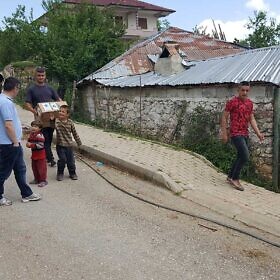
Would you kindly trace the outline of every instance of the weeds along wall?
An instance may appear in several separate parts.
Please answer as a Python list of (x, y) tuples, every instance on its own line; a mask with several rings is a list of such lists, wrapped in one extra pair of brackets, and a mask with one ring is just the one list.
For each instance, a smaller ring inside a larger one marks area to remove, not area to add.
[[(78, 91), (78, 95), (76, 103), (80, 109), (74, 109), (80, 112), (80, 117), (100, 126), (117, 130), (125, 131), (151, 139), (155, 139), (166, 143), (175, 144), (181, 144), (187, 148), (198, 140), (211, 138), (213, 141), (218, 139), (218, 133), (221, 114), (225, 105), (226, 101), (236, 94), (237, 90), (236, 85), (220, 85), (203, 87), (199, 86), (193, 87), (175, 87), (111, 88), (101, 87), (94, 84), (91, 84), (82, 88)], [(265, 133), (266, 137), (264, 142), (260, 144), (256, 136), (250, 130), (250, 147), (253, 160), (256, 164), (260, 173), (267, 177), (271, 178), (272, 171), (273, 139), (273, 95), (274, 87), (265, 85), (252, 85), (250, 95), (250, 97), (254, 103), (255, 117), (259, 125), (260, 130)]]

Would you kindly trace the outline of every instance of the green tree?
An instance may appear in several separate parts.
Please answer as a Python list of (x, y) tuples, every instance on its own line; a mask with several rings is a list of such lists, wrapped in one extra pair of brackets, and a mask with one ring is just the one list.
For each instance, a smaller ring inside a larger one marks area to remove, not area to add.
[(78, 80), (99, 68), (124, 51), (124, 43), (120, 38), (124, 33), (124, 27), (121, 25), (116, 25), (112, 14), (105, 10), (101, 10), (92, 5), (80, 4), (71, 9), (62, 4), (57, 4), (55, 9), (48, 11), (48, 23), (44, 51), (42, 54), (42, 63), (48, 67), (48, 72), (51, 77), (55, 78), (62, 84)]
[(263, 11), (258, 11), (260, 12), (255, 11), (253, 18), (249, 17), (249, 22), (245, 25), (249, 31), (254, 31), (244, 40), (236, 40), (234, 41), (242, 45), (247, 46), (254, 48), (259, 48), (271, 46), (276, 45), (280, 43), (280, 24), (277, 24), (275, 18), (268, 18), (267, 13)]
[(162, 31), (170, 27), (170, 23), (167, 19), (163, 19), (163, 20), (158, 19), (157, 21), (157, 25), (158, 31)]
[[(72, 9), (65, 5), (58, 0), (46, 0), (42, 3), (47, 14), (34, 21), (31, 13), (30, 17), (25, 16), (25, 6), (18, 6), (17, 11), (9, 18), (5, 18), (3, 30), (0, 31), (0, 60), (3, 66), (14, 61), (27, 60), (31, 60), (47, 67), (49, 78), (59, 82), (64, 88), (68, 85), (72, 84), (73, 80), (78, 80), (99, 68), (120, 54), (125, 50), (125, 44), (121, 38), (125, 31), (123, 25), (115, 23), (112, 11), (101, 10), (92, 5), (84, 4), (74, 5)], [(39, 28), (47, 23), (47, 25), (43, 32)]]
[(38, 48), (38, 45), (41, 44), (43, 37), (40, 31), (37, 23), (33, 21), (33, 14), (31, 9), (30, 14), (27, 18), (25, 6), (19, 5), (16, 10), (11, 17), (5, 17), (3, 21), (4, 27), (0, 31), (0, 68), (14, 61), (21, 60), (27, 60), (36, 57), (36, 53)]
[(193, 29), (193, 33), (200, 35), (210, 36), (210, 34), (206, 32), (207, 28), (207, 26), (201, 26), (195, 25), (195, 27)]
[(62, 3), (62, 0), (42, 0), (42, 7), (45, 11), (46, 12), (47, 12), (54, 8), (56, 4), (58, 4)]

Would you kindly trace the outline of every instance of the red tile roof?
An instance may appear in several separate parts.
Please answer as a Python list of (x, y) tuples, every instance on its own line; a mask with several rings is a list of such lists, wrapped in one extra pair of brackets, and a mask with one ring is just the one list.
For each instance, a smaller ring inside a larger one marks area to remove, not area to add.
[[(150, 10), (166, 12), (172, 13), (176, 11), (174, 10), (155, 5), (146, 2), (135, 0), (88, 0), (88, 2), (94, 5), (101, 6), (111, 6), (111, 5), (115, 6), (119, 6), (132, 7), (139, 8), (143, 10)], [(65, 3), (80, 4), (81, 2), (85, 2), (82, 0), (66, 0), (62, 1)]]

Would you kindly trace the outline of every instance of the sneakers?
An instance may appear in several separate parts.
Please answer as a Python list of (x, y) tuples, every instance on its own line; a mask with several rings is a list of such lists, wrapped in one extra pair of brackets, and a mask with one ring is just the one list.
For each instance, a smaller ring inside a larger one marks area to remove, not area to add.
[[(56, 176), (57, 181), (62, 181), (64, 179), (64, 175), (62, 174), (57, 174), (57, 178)], [(68, 176), (73, 180), (78, 180), (78, 176), (76, 174), (72, 174)]]
[(33, 180), (28, 183), (30, 184), (38, 184), (38, 181), (35, 179), (33, 179)]
[[(27, 197), (22, 198), (22, 202), (26, 202), (33, 201), (37, 201), (41, 199), (40, 195), (33, 193), (33, 194)], [(0, 206), (8, 206), (12, 205), (12, 201), (9, 200), (4, 197), (1, 199), (0, 200)]]
[(72, 180), (78, 180), (78, 176), (75, 174), (71, 174), (70, 177)]
[(49, 184), (48, 183), (47, 181), (43, 181), (39, 183), (38, 186), (39, 187), (44, 187)]
[(0, 206), (8, 206), (12, 205), (12, 201), (9, 200), (4, 197), (1, 199), (0, 200)]
[(22, 198), (22, 202), (24, 203), (32, 201), (37, 201), (41, 199), (41, 196), (37, 194), (34, 193), (30, 195), (30, 196)]
[(64, 177), (64, 175), (62, 174), (57, 174), (57, 178), (56, 176), (57, 181), (62, 181)]

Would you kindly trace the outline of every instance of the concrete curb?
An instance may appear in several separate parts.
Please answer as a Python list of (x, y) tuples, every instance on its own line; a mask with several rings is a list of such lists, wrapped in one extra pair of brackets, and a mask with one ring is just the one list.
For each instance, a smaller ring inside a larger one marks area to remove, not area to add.
[(212, 195), (198, 191), (194, 190), (187, 190), (182, 192), (181, 197), (192, 201), (203, 206), (232, 219), (241, 222), (246, 225), (250, 227), (258, 229), (271, 234), (279, 238), (280, 238), (280, 233), (279, 220), (273, 217), (262, 214), (255, 211), (253, 212), (245, 207), (235, 205), (229, 201), (223, 200)]
[(152, 170), (136, 164), (130, 161), (121, 159), (101, 151), (94, 148), (82, 145), (78, 148), (80, 152), (87, 154), (94, 158), (103, 162), (111, 164), (121, 169), (145, 179), (149, 180), (167, 188), (176, 194), (180, 193), (185, 190), (176, 183), (167, 175), (165, 173)]

